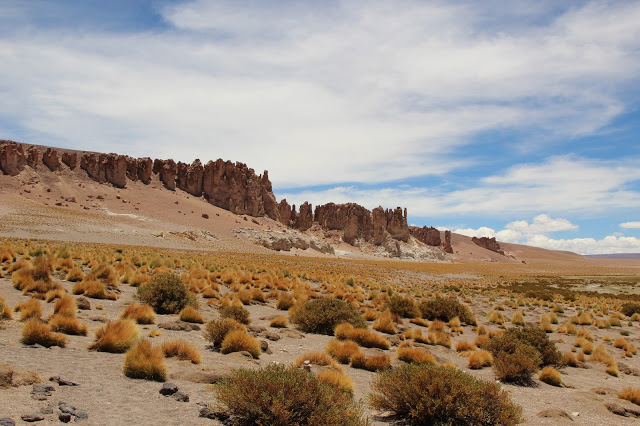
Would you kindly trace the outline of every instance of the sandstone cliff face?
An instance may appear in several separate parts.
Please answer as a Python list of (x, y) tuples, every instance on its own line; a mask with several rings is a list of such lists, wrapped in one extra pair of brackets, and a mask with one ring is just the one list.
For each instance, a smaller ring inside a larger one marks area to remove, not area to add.
[(427, 245), (437, 247), (442, 244), (440, 232), (437, 228), (423, 226), (422, 228), (413, 226), (409, 228), (410, 234), (423, 243)]
[(478, 237), (473, 237), (472, 240), (475, 244), (488, 250), (504, 255), (504, 251), (500, 247), (499, 243), (496, 241), (495, 237), (490, 238), (486, 237), (476, 238)]

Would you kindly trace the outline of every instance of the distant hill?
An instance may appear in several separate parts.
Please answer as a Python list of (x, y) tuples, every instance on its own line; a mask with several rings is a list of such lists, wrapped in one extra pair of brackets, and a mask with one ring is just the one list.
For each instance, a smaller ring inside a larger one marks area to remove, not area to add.
[(599, 258), (620, 259), (640, 259), (640, 253), (619, 253), (615, 254), (604, 254), (590, 255), (586, 255), (586, 257), (595, 258)]

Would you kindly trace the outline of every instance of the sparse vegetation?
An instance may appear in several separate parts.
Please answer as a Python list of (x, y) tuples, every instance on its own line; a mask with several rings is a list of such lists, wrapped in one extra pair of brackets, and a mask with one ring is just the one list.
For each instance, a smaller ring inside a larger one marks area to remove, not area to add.
[(394, 412), (405, 424), (412, 425), (440, 424), (513, 425), (522, 422), (521, 409), (513, 403), (507, 393), (494, 383), (481, 381), (455, 368), (439, 366), (432, 364), (404, 364), (397, 368), (380, 373), (372, 384), (373, 393), (369, 397), (370, 404), (378, 410)]
[(52, 332), (50, 327), (46, 324), (41, 322), (38, 318), (32, 317), (23, 325), (21, 343), (28, 345), (38, 344), (47, 347), (56, 346), (65, 347), (68, 338), (63, 334)]
[(91, 350), (95, 350), (103, 352), (124, 353), (138, 341), (140, 334), (136, 324), (133, 320), (125, 319), (107, 323), (98, 329), (95, 334), (96, 341), (88, 347)]
[(260, 344), (257, 339), (243, 331), (237, 330), (229, 332), (224, 338), (221, 344), (221, 353), (226, 354), (234, 352), (247, 351), (255, 358), (259, 358), (261, 351)]
[(163, 355), (161, 349), (153, 346), (148, 340), (143, 339), (128, 350), (125, 355), (123, 370), (125, 375), (129, 378), (159, 381), (165, 381), (167, 373)]
[(155, 313), (151, 307), (151, 306), (144, 304), (132, 303), (126, 307), (119, 317), (122, 319), (128, 319), (135, 320), (139, 324), (153, 324), (155, 320)]
[(418, 305), (423, 318), (430, 320), (439, 320), (447, 322), (456, 317), (458, 317), (462, 323), (469, 325), (476, 325), (476, 321), (470, 309), (455, 299), (449, 298), (435, 297), (437, 298), (424, 300)]
[(170, 340), (162, 343), (160, 347), (165, 357), (169, 358), (171, 357), (175, 357), (181, 360), (186, 360), (190, 361), (194, 364), (200, 364), (202, 360), (201, 354), (196, 347), (183, 340)]
[(137, 291), (137, 295), (139, 299), (153, 308), (156, 313), (161, 314), (173, 314), (177, 313), (187, 306), (191, 305), (195, 305), (196, 301), (194, 295), (190, 293), (188, 288), (180, 276), (174, 273), (159, 273), (153, 277), (150, 281), (138, 287)]
[(318, 299), (310, 300), (292, 314), (290, 318), (292, 323), (296, 324), (302, 331), (306, 332), (331, 335), (337, 325), (346, 323), (356, 327), (362, 328), (366, 327), (366, 322), (362, 315), (354, 306), (347, 302), (336, 298), (324, 298)]

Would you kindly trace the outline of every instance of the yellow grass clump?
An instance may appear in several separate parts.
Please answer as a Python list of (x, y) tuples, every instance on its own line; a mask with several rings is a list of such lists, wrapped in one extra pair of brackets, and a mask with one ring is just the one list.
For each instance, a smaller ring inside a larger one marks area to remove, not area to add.
[(219, 347), (227, 335), (232, 331), (246, 331), (246, 327), (242, 324), (230, 318), (223, 318), (218, 320), (213, 320), (207, 323), (204, 330), (203, 335), (207, 341), (211, 342), (213, 347)]
[(283, 316), (277, 316), (271, 320), (269, 325), (270, 327), (279, 328), (284, 328), (288, 327), (288, 321), (287, 317)]
[(77, 335), (86, 336), (88, 332), (88, 325), (81, 323), (73, 316), (68, 316), (57, 314), (51, 317), (49, 321), (49, 325), (53, 331), (59, 332), (70, 335)]
[(122, 319), (116, 321), (110, 322), (104, 325), (97, 330), (95, 334), (96, 338), (95, 342), (89, 346), (89, 350), (95, 350), (103, 352), (124, 353), (138, 341), (140, 334), (137, 325), (133, 320), (127, 319)]
[(42, 314), (42, 307), (40, 301), (33, 298), (28, 301), (23, 302), (15, 306), (14, 309), (16, 312), (20, 312), (20, 321), (26, 321), (32, 318), (40, 318)]
[(126, 376), (131, 378), (149, 380), (162, 381), (166, 380), (167, 372), (161, 348), (153, 347), (148, 340), (141, 340), (127, 351), (124, 360), (123, 371)]
[(54, 306), (54, 315), (58, 315), (68, 317), (75, 317), (77, 309), (76, 303), (73, 297), (67, 294), (66, 294), (56, 302)]
[(489, 351), (481, 349), (473, 351), (469, 357), (469, 361), (468, 366), (472, 369), (479, 369), (493, 365), (493, 356)]
[(190, 361), (194, 364), (200, 364), (202, 359), (200, 353), (196, 347), (183, 340), (174, 340), (166, 341), (161, 344), (161, 349), (165, 357), (169, 358), (171, 357), (175, 357), (181, 360), (186, 360)]
[(364, 347), (371, 348), (389, 349), (390, 345), (390, 342), (380, 335), (367, 329), (355, 328), (350, 324), (344, 323), (337, 326), (334, 331), (336, 337), (341, 340), (352, 340)]
[(119, 317), (122, 319), (126, 319), (135, 320), (139, 324), (153, 324), (155, 320), (155, 313), (152, 307), (146, 304), (132, 303), (126, 307)]
[(83, 280), (85, 275), (80, 267), (72, 267), (67, 273), (65, 277), (66, 280), (70, 282), (78, 282)]
[(351, 367), (371, 371), (378, 371), (385, 370), (389, 368), (391, 363), (391, 359), (389, 355), (380, 355), (367, 357), (361, 353), (360, 353), (353, 356), (351, 360)]
[(41, 322), (38, 318), (34, 317), (30, 319), (23, 325), (21, 342), (26, 345), (39, 344), (46, 347), (57, 346), (64, 347), (67, 341), (67, 337), (59, 333), (52, 332), (50, 327), (46, 324)]
[(0, 298), (0, 320), (5, 319), (12, 319), (12, 315), (11, 310), (6, 304), (5, 300), (1, 297)]
[(107, 288), (105, 284), (99, 281), (90, 279), (86, 279), (83, 281), (75, 283), (72, 289), (72, 292), (77, 295), (83, 294), (84, 296), (97, 299), (103, 299), (116, 300), (118, 296), (116, 293), (111, 292), (107, 292)]
[(243, 331), (236, 330), (228, 333), (222, 342), (221, 347), (221, 353), (226, 354), (234, 352), (247, 351), (255, 358), (259, 358), (261, 351), (260, 343), (257, 339)]
[(319, 373), (316, 377), (321, 381), (327, 383), (349, 394), (353, 394), (354, 390), (354, 383), (352, 379), (348, 376), (344, 374), (332, 369), (328, 369)]
[(294, 304), (295, 302), (295, 298), (291, 295), (288, 293), (284, 292), (280, 292), (277, 298), (276, 303), (276, 308), (280, 310), (287, 310), (291, 308)]
[(337, 371), (342, 373), (343, 369), (341, 365), (331, 356), (325, 352), (317, 351), (319, 352), (311, 352), (300, 355), (294, 362), (295, 367), (302, 367), (307, 360), (309, 364), (321, 366), (326, 366), (331, 368)]
[(372, 327), (376, 330), (388, 334), (392, 334), (392, 335), (397, 333), (397, 328), (390, 310), (388, 308), (374, 321)]
[(196, 309), (191, 306), (187, 306), (181, 310), (179, 314), (179, 319), (182, 321), (192, 323), (196, 323), (201, 324), (205, 322), (202, 316)]
[(622, 390), (617, 394), (618, 398), (627, 400), (637, 405), (640, 405), (640, 389), (636, 389), (629, 387)]
[(548, 367), (543, 368), (539, 375), (539, 380), (548, 384), (554, 386), (558, 387), (562, 385), (562, 376), (560, 372), (551, 366), (546, 366)]
[(348, 364), (353, 356), (357, 354), (361, 353), (360, 346), (356, 342), (349, 340), (342, 341), (333, 339), (326, 345), (325, 351), (339, 362), (343, 364)]
[(476, 349), (476, 345), (470, 342), (465, 341), (461, 341), (456, 344), (455, 349), (458, 352), (474, 351)]
[(436, 362), (435, 357), (430, 353), (426, 351), (419, 348), (409, 347), (403, 347), (397, 349), (396, 355), (398, 360), (408, 363), (419, 364), (435, 364)]
[(489, 322), (499, 325), (500, 325), (504, 324), (506, 320), (504, 316), (501, 312), (496, 310), (491, 310), (487, 316)]
[(521, 310), (516, 310), (513, 315), (512, 320), (512, 324), (517, 325), (524, 326), (526, 325), (523, 311)]

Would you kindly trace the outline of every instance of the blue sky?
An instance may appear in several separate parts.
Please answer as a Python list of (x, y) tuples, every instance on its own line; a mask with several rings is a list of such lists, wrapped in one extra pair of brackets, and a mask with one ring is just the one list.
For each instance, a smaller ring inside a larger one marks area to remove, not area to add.
[(276, 195), (292, 203), (357, 202), (366, 206), (408, 207), (410, 224), (436, 226), (471, 235), (496, 236), (500, 240), (585, 253), (640, 252), (640, 2), (636, 1), (367, 1), (157, 1), (151, 0), (83, 1), (0, 1), (0, 138), (57, 146), (190, 161), (221, 158), (244, 162), (258, 171), (269, 170)]

